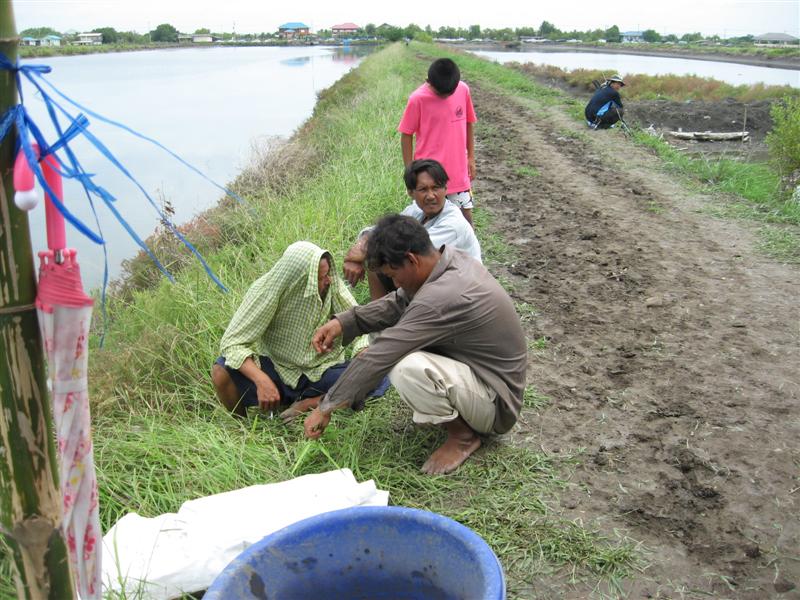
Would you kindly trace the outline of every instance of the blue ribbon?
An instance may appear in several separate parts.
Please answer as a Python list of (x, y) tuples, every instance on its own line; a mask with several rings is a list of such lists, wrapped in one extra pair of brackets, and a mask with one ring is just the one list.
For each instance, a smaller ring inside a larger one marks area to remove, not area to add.
[[(170, 281), (174, 282), (174, 278), (127, 222), (115, 206), (116, 198), (93, 181), (93, 175), (86, 172), (70, 147), (70, 141), (79, 136), (83, 136), (117, 169), (127, 177), (143, 194), (169, 231), (179, 239), (198, 259), (208, 275), (223, 291), (228, 291), (198, 251), (175, 226), (135, 177), (89, 129), (89, 121), (84, 114), (72, 115), (45, 90), (41, 84), (45, 84), (61, 98), (73, 106), (96, 119), (121, 129), (158, 147), (240, 203), (245, 203), (238, 195), (215, 182), (175, 153), (154, 139), (137, 132), (124, 124), (109, 119), (77, 103), (64, 94), (42, 76), (52, 71), (48, 65), (23, 65), (13, 63), (4, 55), (0, 53), (0, 69), (14, 72), (20, 97), (20, 104), (10, 108), (0, 120), (0, 140), (5, 138), (12, 124), (16, 124), (18, 137), (17, 142), (37, 179), (59, 212), (82, 234), (95, 243), (103, 245), (105, 261), (102, 295), (104, 313), (108, 275), (107, 252), (93, 198), (99, 198), (142, 250), (146, 253), (157, 267)], [(78, 181), (84, 189), (93, 212), (97, 229), (97, 233), (71, 213), (52, 191), (46, 181), (31, 143), (31, 137), (38, 144), (41, 158), (51, 154), (57, 162), (57, 169), (62, 177)], [(59, 137), (54, 143), (48, 144), (38, 127), (29, 116), (23, 102), (21, 74), (31, 83), (42, 97), (47, 111)], [(67, 128), (63, 129), (57, 113), (62, 114), (69, 124)], [(63, 150), (66, 161), (56, 153)]]

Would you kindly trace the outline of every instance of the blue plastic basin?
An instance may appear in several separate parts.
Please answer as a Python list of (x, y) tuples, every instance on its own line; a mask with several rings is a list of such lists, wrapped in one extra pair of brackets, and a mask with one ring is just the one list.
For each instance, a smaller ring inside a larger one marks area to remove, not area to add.
[(344, 600), (390, 599), (395, 600), (505, 600), (505, 584), (502, 569), (494, 553), (480, 536), (468, 528), (450, 519), (431, 512), (400, 507), (356, 507), (323, 514), (301, 521), (269, 535), (253, 545), (232, 561), (215, 580), (204, 596), (204, 600), (298, 600), (307, 599)]

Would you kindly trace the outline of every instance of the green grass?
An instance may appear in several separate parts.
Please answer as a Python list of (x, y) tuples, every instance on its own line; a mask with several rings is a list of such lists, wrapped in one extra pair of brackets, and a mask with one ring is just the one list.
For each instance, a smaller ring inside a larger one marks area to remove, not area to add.
[[(239, 422), (198, 402), (197, 407), (166, 419), (162, 411), (137, 411), (125, 421), (97, 422), (100, 429), (113, 436), (95, 434), (105, 528), (133, 507), (146, 516), (174, 510), (186, 499), (249, 485), (279, 480), (340, 467), (350, 468), (359, 480), (374, 479), (378, 488), (390, 491), (392, 504), (429, 509), (457, 520), (479, 532), (500, 556), (507, 573), (511, 595), (531, 584), (534, 570), (563, 564), (581, 568), (598, 577), (625, 576), (634, 559), (633, 544), (624, 540), (606, 540), (591, 530), (557, 517), (549, 508), (563, 481), (563, 472), (571, 467), (571, 458), (555, 459), (539, 451), (507, 445), (501, 439), (491, 440), (454, 476), (433, 478), (420, 473), (419, 467), (442, 436), (438, 430), (411, 427), (409, 411), (392, 390), (387, 398), (371, 402), (363, 412), (351, 414), (338, 412), (320, 442), (304, 441), (300, 421), (286, 428), (278, 420), (262, 419)], [(539, 409), (549, 401), (530, 387), (525, 396), (526, 408)]]
[[(208, 377), (221, 335), (250, 283), (266, 271), (289, 244), (300, 239), (313, 241), (341, 258), (363, 225), (407, 205), (396, 126), (410, 92), (424, 80), (429, 60), (441, 49), (415, 43), (408, 47), (395, 45), (365, 60), (360, 67), (321, 95), (313, 117), (297, 134), (290, 158), (270, 157), (236, 182), (237, 191), (250, 203), (247, 208), (228, 208), (218, 226), (235, 223), (236, 236), (220, 233), (220, 243), (207, 246), (206, 258), (232, 292), (223, 295), (193, 261), (182, 261), (175, 285), (148, 281), (145, 289), (128, 288), (109, 304), (110, 325), (102, 351), (93, 338), (90, 371), (95, 453), (100, 489), (101, 519), (105, 529), (129, 510), (147, 516), (176, 511), (182, 502), (201, 496), (339, 467), (351, 468), (359, 480), (374, 479), (380, 489), (389, 490), (392, 503), (435, 511), (458, 520), (480, 533), (498, 554), (508, 577), (509, 597), (527, 597), (539, 575), (558, 571), (593, 585), (609, 586), (630, 574), (638, 563), (638, 550), (631, 540), (600, 535), (590, 524), (565, 520), (551, 509), (575, 462), (568, 456), (555, 458), (537, 449), (508, 444), (503, 437), (489, 439), (483, 448), (451, 477), (429, 477), (418, 469), (443, 437), (438, 430), (412, 427), (409, 412), (393, 392), (358, 414), (338, 413), (320, 442), (305, 441), (300, 422), (285, 428), (279, 421), (255, 417), (240, 423), (219, 409)], [(555, 97), (515, 71), (479, 59), (457, 57), (465, 79), (530, 94), (549, 101)], [(498, 236), (487, 233), (490, 219), (478, 200), (475, 218), (488, 265), (513, 260), (513, 250)], [(524, 410), (536, 410), (548, 400), (534, 391), (526, 392)], [(14, 596), (9, 580), (0, 581), (0, 597)], [(365, 284), (355, 291), (361, 302), (368, 298)], [(535, 308), (523, 307), (523, 317), (532, 318)]]
[(536, 167), (525, 165), (516, 168), (515, 172), (518, 176), (530, 178), (535, 178), (541, 175), (540, 171)]
[(765, 163), (751, 163), (727, 158), (711, 159), (703, 157), (695, 158), (681, 152), (663, 140), (641, 131), (634, 131), (634, 138), (637, 143), (650, 148), (663, 160), (668, 169), (693, 175), (696, 179), (717, 191), (735, 194), (757, 205), (763, 206), (768, 217), (783, 222), (800, 224), (800, 211), (789, 203), (782, 200), (779, 193), (779, 176)]
[(530, 323), (534, 321), (539, 312), (532, 304), (525, 302), (515, 302), (515, 308), (520, 317), (520, 320), (524, 323)]
[(531, 409), (535, 411), (541, 410), (550, 404), (550, 398), (542, 394), (533, 386), (527, 386), (524, 392), (523, 401), (523, 406)]
[(760, 236), (759, 248), (765, 253), (781, 261), (795, 263), (800, 263), (800, 235), (797, 231), (793, 231), (789, 229), (772, 226), (765, 226), (759, 230), (759, 238)]
[(548, 345), (548, 339), (544, 336), (540, 336), (540, 337), (528, 340), (527, 346), (529, 351), (536, 353), (540, 353), (546, 349)]
[[(780, 188), (780, 179), (772, 167), (765, 163), (752, 163), (724, 158), (711, 159), (690, 157), (660, 139), (640, 131), (633, 133), (636, 142), (652, 149), (663, 161), (666, 169), (685, 175), (689, 175), (707, 191), (725, 194), (720, 201), (709, 205), (707, 212), (719, 217), (746, 219), (774, 225), (785, 225), (785, 229), (770, 228), (771, 234), (764, 234), (770, 239), (780, 238), (781, 242), (763, 243), (759, 247), (769, 255), (784, 260), (800, 254), (799, 238), (796, 229), (800, 222), (800, 204), (786, 197)], [(781, 231), (778, 236), (774, 231)]]

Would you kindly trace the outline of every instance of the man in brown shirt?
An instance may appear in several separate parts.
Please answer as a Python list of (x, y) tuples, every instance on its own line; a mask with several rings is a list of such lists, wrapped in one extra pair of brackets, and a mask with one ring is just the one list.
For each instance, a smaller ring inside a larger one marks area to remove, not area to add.
[(380, 220), (370, 235), (367, 251), (367, 266), (392, 278), (399, 291), (340, 314), (316, 331), (311, 342), (318, 352), (327, 352), (340, 335), (344, 344), (365, 333), (382, 332), (366, 351), (357, 356), (305, 422), (305, 434), (317, 439), (329, 423), (332, 410), (360, 403), (387, 373), (402, 399), (411, 406), (415, 423), (441, 425), (448, 431), (447, 441), (435, 451), (421, 469), (428, 474), (444, 474), (457, 469), (481, 444), (479, 434), (505, 433), (514, 425), (521, 409), (527, 362), (525, 337), (510, 297), (478, 261), (451, 247), (434, 248), (426, 230), (414, 218), (393, 214)]

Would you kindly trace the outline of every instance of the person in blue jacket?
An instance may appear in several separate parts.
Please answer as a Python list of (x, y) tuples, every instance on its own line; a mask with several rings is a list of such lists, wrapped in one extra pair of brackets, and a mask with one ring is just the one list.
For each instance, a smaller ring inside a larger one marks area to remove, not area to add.
[(620, 96), (619, 91), (625, 84), (622, 78), (618, 75), (614, 75), (606, 80), (605, 84), (596, 91), (587, 105), (584, 112), (587, 124), (590, 128), (597, 129), (605, 129), (610, 127), (622, 119), (623, 109), (623, 105)]

